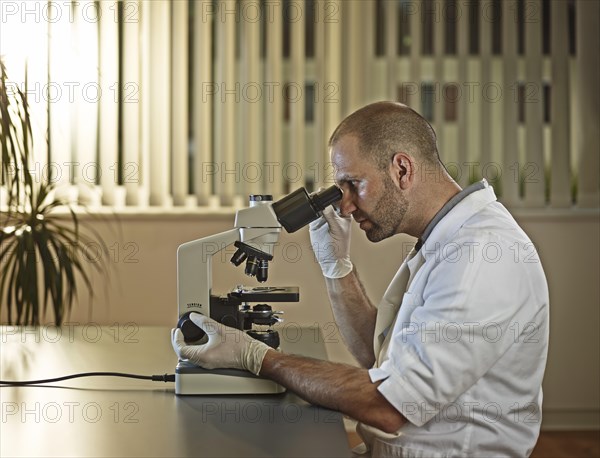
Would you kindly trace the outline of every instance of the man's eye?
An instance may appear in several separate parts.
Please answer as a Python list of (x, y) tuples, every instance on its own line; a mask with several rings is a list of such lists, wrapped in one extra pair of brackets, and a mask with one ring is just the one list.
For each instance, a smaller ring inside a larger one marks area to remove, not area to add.
[(340, 186), (350, 192), (355, 190), (359, 183), (359, 181), (357, 180), (344, 180), (344, 181)]

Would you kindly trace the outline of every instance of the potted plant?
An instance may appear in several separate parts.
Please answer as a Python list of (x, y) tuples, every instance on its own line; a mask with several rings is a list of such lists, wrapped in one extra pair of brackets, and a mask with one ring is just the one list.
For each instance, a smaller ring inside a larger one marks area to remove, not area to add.
[(0, 312), (5, 306), (9, 323), (20, 325), (39, 325), (50, 307), (56, 324), (60, 325), (76, 299), (78, 285), (82, 280), (92, 297), (90, 268), (105, 274), (106, 267), (105, 256), (98, 262), (86, 262), (85, 253), (86, 244), (93, 242), (100, 246), (105, 255), (108, 251), (106, 245), (91, 227), (84, 228), (93, 235), (87, 235), (82, 229), (78, 215), (69, 203), (55, 197), (56, 183), (34, 179), (30, 171), (33, 158), (32, 124), (26, 95), (15, 84), (9, 84), (5, 65), (0, 56), (0, 136), (1, 162), (0, 189), (4, 194), (4, 199), (0, 198), (0, 290)]

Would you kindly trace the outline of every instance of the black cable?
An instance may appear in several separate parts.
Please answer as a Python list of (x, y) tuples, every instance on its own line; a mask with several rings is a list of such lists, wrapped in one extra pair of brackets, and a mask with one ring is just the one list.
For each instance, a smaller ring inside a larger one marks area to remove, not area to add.
[(35, 385), (50, 383), (71, 379), (85, 377), (101, 376), (112, 377), (130, 378), (148, 380), (160, 382), (175, 382), (175, 374), (153, 375), (149, 376), (116, 372), (87, 372), (85, 373), (78, 373), (55, 378), (24, 381), (6, 381), (0, 380), (0, 385), (18, 386)]

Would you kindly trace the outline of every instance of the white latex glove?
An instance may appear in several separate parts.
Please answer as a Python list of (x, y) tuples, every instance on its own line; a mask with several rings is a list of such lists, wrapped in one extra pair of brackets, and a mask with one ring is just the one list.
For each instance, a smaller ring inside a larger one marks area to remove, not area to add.
[(322, 216), (309, 224), (309, 231), (312, 248), (321, 267), (324, 276), (328, 278), (340, 278), (349, 274), (352, 270), (353, 266), (350, 260), (350, 237), (351, 217), (341, 217), (332, 206), (329, 206), (322, 211)]
[(180, 359), (186, 359), (194, 364), (207, 369), (224, 368), (230, 368), (247, 370), (258, 376), (264, 357), (270, 347), (237, 329), (225, 326), (208, 317), (198, 313), (190, 313), (190, 319), (208, 335), (208, 342), (204, 344), (194, 345), (185, 344), (183, 332), (178, 328), (172, 329), (172, 345)]

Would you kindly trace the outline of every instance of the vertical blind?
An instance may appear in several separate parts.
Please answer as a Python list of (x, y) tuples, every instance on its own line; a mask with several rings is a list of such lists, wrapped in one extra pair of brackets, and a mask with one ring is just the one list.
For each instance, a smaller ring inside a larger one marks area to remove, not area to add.
[(34, 173), (61, 184), (58, 191), (71, 201), (95, 206), (180, 208), (188, 209), (243, 205), (248, 194), (267, 193), (277, 197), (302, 185), (312, 189), (333, 181), (326, 145), (328, 137), (343, 117), (368, 102), (385, 99), (408, 103), (433, 123), (444, 163), (462, 186), (486, 176), (506, 204), (534, 208), (595, 207), (600, 206), (598, 80), (600, 34), (596, 22), (600, 2), (528, 0), (363, 0), (297, 0), (6, 1), (1, 4), (0, 52), (7, 63), (10, 80), (27, 94), (34, 126)]

